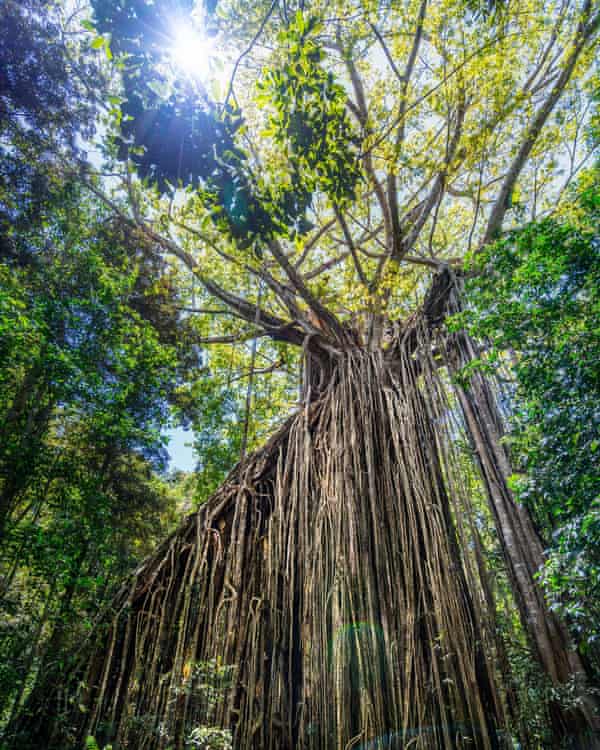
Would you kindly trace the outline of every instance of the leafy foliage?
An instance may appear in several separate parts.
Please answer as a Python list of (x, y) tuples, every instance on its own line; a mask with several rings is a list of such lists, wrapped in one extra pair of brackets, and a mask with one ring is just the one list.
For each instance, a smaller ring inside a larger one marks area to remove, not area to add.
[(250, 243), (255, 235), (268, 233), (269, 217), (255, 197), (246, 162), (246, 154), (235, 144), (235, 134), (242, 124), (239, 114), (231, 107), (226, 107), (220, 112), (204, 93), (196, 90), (187, 82), (174, 76), (168, 60), (169, 30), (177, 20), (189, 22), (190, 2), (175, 4), (171, 2), (150, 3), (145, 0), (124, 4), (115, 0), (97, 0), (93, 3), (96, 27), (101, 34), (110, 34), (112, 51), (122, 62), (124, 100), (121, 105), (120, 134), (117, 138), (119, 158), (132, 160), (142, 178), (157, 186), (160, 192), (170, 191), (180, 185), (197, 187), (202, 184), (205, 199), (212, 207), (215, 221), (223, 217), (226, 226), (234, 237)]
[(177, 504), (167, 482), (156, 473), (167, 463), (161, 432), (170, 419), (173, 406), (190, 419), (197, 413), (185, 403), (186, 387), (199, 362), (192, 332), (180, 315), (177, 294), (151, 244), (116, 222), (103, 206), (49, 165), (24, 158), (32, 146), (16, 141), (0, 167), (0, 444), (0, 531), (3, 552), (0, 558), (0, 657), (0, 701), (3, 719), (18, 709), (28, 716), (23, 703), (35, 684), (45, 684), (68, 668), (75, 643), (83, 640), (121, 577), (171, 527)]
[[(64, 142), (74, 145), (76, 132), (90, 136), (93, 131), (92, 118), (96, 109), (93, 102), (84, 95), (85, 88), (82, 82), (93, 75), (98, 79), (98, 72), (91, 61), (78, 56), (66, 43), (60, 15), (49, 0), (8, 0), (0, 5), (0, 26), (2, 30), (0, 45), (0, 128), (15, 127), (35, 139), (41, 131), (51, 132)], [(79, 73), (74, 75), (76, 65)]]
[(357, 136), (352, 129), (346, 110), (347, 95), (342, 86), (336, 82), (334, 74), (323, 66), (325, 55), (316, 39), (319, 29), (318, 18), (306, 16), (298, 10), (294, 19), (279, 37), (284, 62), (279, 69), (266, 70), (262, 79), (258, 84), (260, 93), (259, 103), (271, 108), (268, 132), (280, 146), (290, 146), (293, 192), (297, 200), (309, 201), (315, 191), (323, 192), (337, 205), (354, 198), (355, 186), (360, 174), (356, 151)]
[(110, 36), (111, 52), (121, 60), (124, 100), (121, 104), (121, 134), (118, 140), (120, 158), (131, 158), (143, 178), (156, 185), (162, 193), (180, 184), (198, 186), (199, 182), (209, 181), (224, 192), (235, 183), (231, 172), (244, 161), (244, 154), (235, 146), (233, 137), (242, 122), (230, 108), (220, 118), (217, 108), (185, 82), (173, 76), (168, 59), (169, 31), (178, 20), (188, 22), (192, 5), (190, 1), (153, 3), (146, 0), (124, 3), (114, 0), (97, 0), (93, 3), (96, 31)]
[(197, 748), (200, 750), (233, 750), (231, 731), (225, 730), (219, 728), (205, 727), (200, 727), (193, 730), (190, 735), (188, 742), (189, 748)]
[(263, 103), (272, 103), (276, 111), (270, 122), (277, 143), (291, 146), (290, 175), (284, 186), (273, 187), (252, 176), (248, 156), (239, 144), (236, 135), (242, 126), (241, 114), (228, 103), (220, 107), (183, 80), (173, 76), (168, 67), (168, 37), (164, 31), (189, 8), (174, 8), (172, 3), (150, 3), (140, 0), (125, 7), (115, 0), (96, 0), (94, 7), (97, 31), (111, 35), (111, 48), (123, 61), (124, 101), (121, 105), (119, 157), (132, 159), (141, 177), (165, 192), (179, 185), (201, 187), (200, 195), (218, 227), (245, 248), (276, 236), (303, 234), (312, 227), (305, 216), (315, 191), (323, 191), (338, 204), (352, 197), (359, 171), (352, 143), (354, 138), (345, 110), (346, 92), (322, 66), (323, 54), (312, 37), (317, 29), (315, 19), (307, 18), (300, 12), (280, 37), (288, 46), (289, 59), (279, 71), (267, 71), (261, 88)]

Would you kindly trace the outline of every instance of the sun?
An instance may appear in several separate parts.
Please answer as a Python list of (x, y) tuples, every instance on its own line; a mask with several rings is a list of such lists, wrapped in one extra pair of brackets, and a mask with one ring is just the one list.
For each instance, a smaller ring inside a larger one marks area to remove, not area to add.
[(214, 52), (212, 40), (193, 27), (191, 23), (179, 22), (173, 26), (171, 33), (170, 58), (173, 64), (183, 73), (190, 77), (203, 80), (207, 78), (210, 72), (210, 60)]

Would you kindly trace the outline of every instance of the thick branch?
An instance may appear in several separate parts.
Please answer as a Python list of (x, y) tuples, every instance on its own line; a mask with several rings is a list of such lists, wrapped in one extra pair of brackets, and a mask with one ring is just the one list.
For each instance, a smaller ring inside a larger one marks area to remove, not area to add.
[[(423, 26), (427, 4), (427, 0), (422, 0), (417, 21), (417, 26), (404, 73), (400, 76), (393, 61), (392, 57), (376, 27), (372, 25), (373, 30), (380, 42), (388, 60), (394, 71), (399, 77), (401, 83), (400, 98), (400, 123), (396, 139), (396, 149), (403, 142), (405, 133), (405, 118), (408, 86), (413, 72), (422, 37)], [(386, 189), (392, 229), (392, 239), (390, 251), (393, 256), (400, 254), (401, 229), (398, 202), (396, 175), (393, 168), (386, 175)]]
[(517, 181), (525, 164), (542, 129), (568, 83), (580, 55), (586, 44), (597, 30), (600, 24), (600, 10), (588, 21), (592, 5), (591, 0), (586, 0), (575, 37), (563, 68), (550, 93), (545, 101), (538, 110), (512, 163), (493, 208), (484, 234), (483, 245), (492, 241), (500, 231), (504, 217), (509, 207), (509, 202)]
[(277, 240), (272, 240), (269, 244), (270, 251), (288, 277), (294, 288), (297, 292), (307, 304), (313, 313), (324, 327), (329, 331), (338, 343), (342, 344), (346, 341), (347, 336), (341, 324), (337, 319), (312, 293), (308, 288), (300, 274), (290, 262)]
[(288, 322), (262, 310), (258, 309), (258, 316), (256, 305), (225, 290), (212, 280), (205, 276), (194, 257), (172, 240), (157, 233), (146, 223), (140, 219), (133, 219), (128, 215), (89, 180), (84, 177), (83, 181), (87, 188), (92, 192), (114, 212), (123, 221), (132, 227), (140, 230), (158, 245), (178, 258), (194, 275), (200, 282), (208, 293), (220, 300), (247, 321), (253, 323), (257, 323), (274, 339), (302, 346), (305, 336), (296, 326), (296, 321)]
[(348, 246), (353, 259), (356, 270), (360, 280), (365, 286), (370, 285), (365, 274), (357, 254), (353, 239), (342, 212), (336, 208), (336, 215), (342, 229), (346, 243)]
[(409, 232), (403, 237), (400, 255), (394, 259), (399, 261), (410, 251), (421, 232), (434, 207), (440, 199), (444, 190), (448, 174), (448, 169), (456, 154), (462, 131), (466, 109), (466, 105), (463, 101), (458, 108), (456, 126), (448, 147), (444, 166), (436, 178), (429, 195), (420, 206), (418, 214)]
[[(394, 230), (390, 206), (382, 186), (376, 174), (372, 159), (372, 149), (365, 151), (364, 158), (365, 170), (373, 186), (383, 217), (386, 245), (390, 253), (393, 249), (394, 237)], [(366, 131), (368, 126), (368, 109), (362, 81), (349, 52), (344, 54), (345, 63), (352, 83), (358, 105), (356, 115), (362, 128)]]

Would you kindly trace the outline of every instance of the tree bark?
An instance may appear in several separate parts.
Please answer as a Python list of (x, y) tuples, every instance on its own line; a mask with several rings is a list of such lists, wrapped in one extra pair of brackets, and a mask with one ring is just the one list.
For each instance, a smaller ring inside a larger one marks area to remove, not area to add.
[[(550, 707), (553, 730), (556, 737), (571, 740), (574, 748), (584, 750), (600, 748), (600, 706), (598, 700), (584, 688), (588, 681), (588, 671), (569, 633), (567, 626), (548, 608), (542, 591), (535, 578), (544, 564), (544, 551), (542, 542), (527, 509), (516, 502), (508, 484), (512, 471), (508, 454), (502, 442), (504, 428), (491, 387), (482, 374), (476, 373), (471, 377), (467, 388), (456, 383), (455, 388), (471, 443), (479, 463), (512, 588), (521, 617), (536, 658), (553, 685), (557, 687), (575, 679), (578, 686), (577, 692), (580, 704), (578, 709), (566, 710), (553, 702)], [(479, 356), (473, 343), (465, 334), (458, 334), (454, 341), (455, 358), (453, 367), (454, 373)]]
[[(323, 363), (331, 380), (326, 388), (314, 371), (311, 380), (320, 382), (319, 398), (290, 420), (264, 449), (242, 461), (214, 497), (138, 569), (115, 602), (115, 617), (108, 619), (96, 649), (84, 653), (83, 689), (73, 703), (87, 709), (71, 718), (80, 742), (88, 733), (115, 746), (150, 749), (183, 748), (190, 729), (201, 724), (232, 728), (235, 750), (337, 750), (413, 746), (426, 750), (499, 749), (504, 720), (489, 658), (484, 652), (485, 636), (455, 534), (450, 498), (431, 414), (413, 361), (406, 352), (392, 372), (381, 354), (358, 350), (344, 354), (333, 370), (330, 360)], [(203, 669), (230, 669), (230, 685), (207, 707), (205, 679), (198, 678), (198, 665)], [(28, 728), (28, 737), (58, 748), (52, 717), (40, 710)]]

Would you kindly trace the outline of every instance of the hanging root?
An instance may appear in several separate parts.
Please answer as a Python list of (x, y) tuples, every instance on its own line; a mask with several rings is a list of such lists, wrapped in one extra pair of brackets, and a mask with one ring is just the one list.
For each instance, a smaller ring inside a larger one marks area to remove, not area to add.
[(341, 750), (497, 748), (503, 722), (503, 700), (494, 683), (490, 632), (479, 580), (460, 551), (451, 509), (461, 508), (449, 451), (450, 437), (442, 386), (430, 356), (416, 369), (413, 358), (398, 348), (392, 363), (379, 354), (357, 350), (343, 355), (319, 401), (295, 415), (265, 447), (238, 466), (218, 493), (143, 565), (117, 599), (115, 614), (89, 664), (78, 703), (88, 708), (77, 716), (80, 734), (137, 750), (187, 747), (186, 738), (201, 725), (231, 730), (235, 750)]

